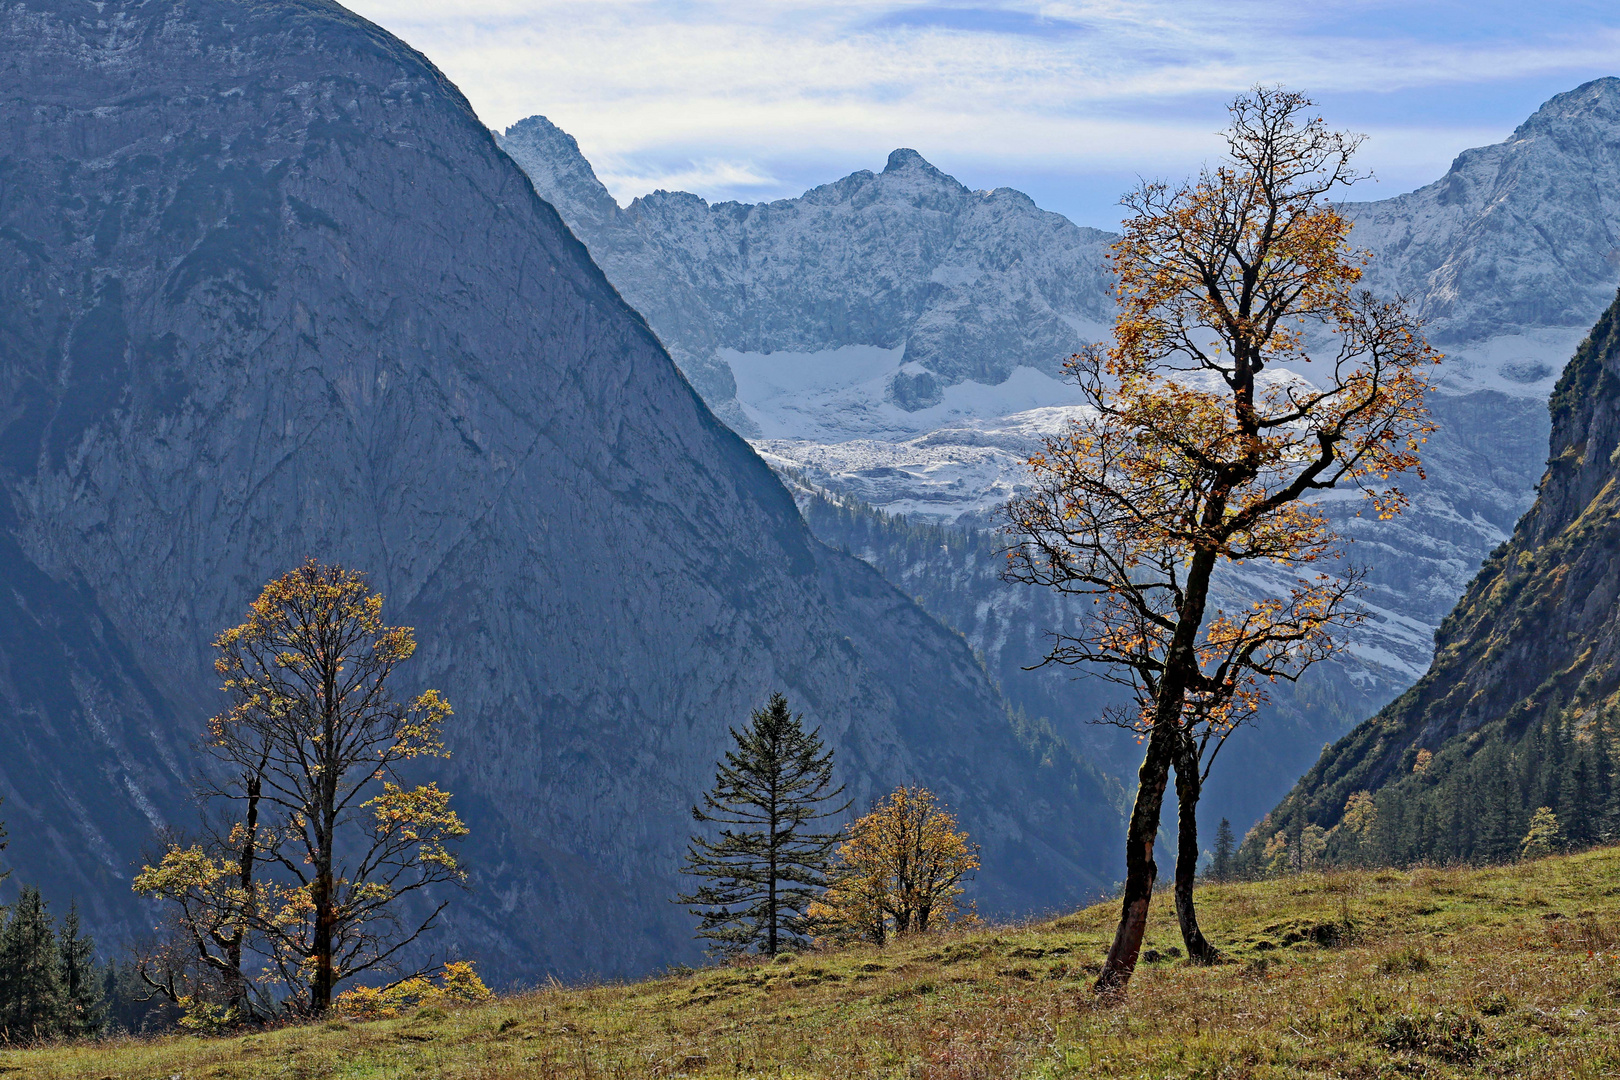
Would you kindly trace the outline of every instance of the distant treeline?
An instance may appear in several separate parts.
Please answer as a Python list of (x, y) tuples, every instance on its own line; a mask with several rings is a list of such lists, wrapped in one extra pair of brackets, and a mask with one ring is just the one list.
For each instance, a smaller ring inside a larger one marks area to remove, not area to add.
[(81, 1038), (113, 1033), (140, 1033), (172, 1028), (180, 1013), (153, 1000), (152, 989), (143, 983), (133, 961), (98, 963), (92, 939), (82, 933), (76, 906), (71, 906), (59, 926), (39, 890), (24, 885), (0, 926), (0, 1035), (8, 1045), (25, 1044), (61, 1038)]

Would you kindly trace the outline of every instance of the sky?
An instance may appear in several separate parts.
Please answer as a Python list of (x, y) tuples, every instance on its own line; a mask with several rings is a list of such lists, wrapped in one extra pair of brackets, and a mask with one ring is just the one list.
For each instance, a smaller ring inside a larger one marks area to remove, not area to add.
[(1014, 187), (1081, 224), (1111, 229), (1120, 220), (1119, 195), (1142, 179), (1178, 179), (1218, 156), (1226, 102), (1255, 83), (1279, 84), (1311, 94), (1329, 125), (1368, 135), (1358, 163), (1376, 175), (1351, 197), (1382, 199), (1436, 180), (1462, 149), (1503, 140), (1546, 99), (1596, 77), (1620, 74), (1620, 5), (1614, 2), (1261, 0), (889, 0), (348, 0), (348, 6), (422, 50), (464, 92), (484, 123), (498, 129), (540, 113), (570, 133), (620, 203), (657, 188), (692, 191), (711, 201), (785, 199), (859, 169), (881, 169), (891, 149), (909, 147), (972, 188)]

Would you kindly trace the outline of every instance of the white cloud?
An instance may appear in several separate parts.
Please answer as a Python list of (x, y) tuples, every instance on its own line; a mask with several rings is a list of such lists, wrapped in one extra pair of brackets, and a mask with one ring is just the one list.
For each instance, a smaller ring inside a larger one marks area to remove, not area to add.
[[(913, 146), (931, 158), (987, 170), (1002, 162), (1010, 181), (1031, 170), (1048, 176), (1184, 172), (1216, 149), (1224, 99), (1257, 81), (1278, 82), (1328, 95), (1382, 95), (1600, 71), (1620, 53), (1620, 17), (1577, 2), (1563, 19), (1501, 5), (1358, 3), (1279, 4), (1272, 0), (1077, 0), (1073, 2), (764, 0), (354, 0), (352, 6), (422, 50), (464, 90), (484, 121), (497, 128), (541, 112), (574, 135), (620, 199), (639, 193), (637, 185), (684, 186), (711, 197), (795, 195), (807, 172), (825, 166), (824, 181), (861, 166), (875, 167), (894, 146)], [(1369, 125), (1374, 166), (1398, 173), (1444, 161), (1462, 147), (1501, 138), (1508, 129), (1440, 115)]]

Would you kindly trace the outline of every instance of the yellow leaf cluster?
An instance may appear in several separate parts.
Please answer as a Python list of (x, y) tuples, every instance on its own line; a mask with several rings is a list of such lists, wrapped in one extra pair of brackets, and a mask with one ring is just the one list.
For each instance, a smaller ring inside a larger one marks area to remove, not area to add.
[(415, 976), (384, 987), (357, 986), (340, 994), (333, 1001), (333, 1009), (343, 1015), (360, 1020), (393, 1019), (420, 1008), (479, 1004), (489, 1000), (492, 994), (476, 973), (471, 960), (446, 963), (436, 982), (427, 976)]
[(882, 945), (889, 934), (919, 933), (960, 919), (961, 882), (979, 866), (978, 850), (940, 800), (925, 788), (900, 786), (866, 815), (846, 827), (846, 838), (839, 848), (832, 883), (819, 901), (810, 906), (809, 915), (823, 926), (823, 936), (831, 940), (868, 940)]

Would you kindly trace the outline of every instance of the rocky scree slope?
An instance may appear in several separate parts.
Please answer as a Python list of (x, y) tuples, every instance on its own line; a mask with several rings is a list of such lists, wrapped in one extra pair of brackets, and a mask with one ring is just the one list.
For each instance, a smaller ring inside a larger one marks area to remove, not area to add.
[(1019, 736), (969, 648), (863, 564), (815, 542), (773, 472), (705, 408), (649, 331), (447, 81), (425, 59), (377, 27), (324, 0), (25, 0), (0, 12), (0, 304), (0, 779), (17, 877), (81, 908), (106, 946), (149, 924), (127, 890), (145, 839), (188, 820), (189, 748), (219, 703), (209, 644), (269, 579), (310, 555), (368, 570), (393, 622), (416, 627), (419, 649), (408, 676), (451, 700), (450, 760), (430, 765), (468, 821), (472, 891), (456, 898), (438, 947), (479, 959), (495, 980), (635, 972), (696, 956), (688, 918), (671, 904), (691, 806), (734, 724), (778, 688), (822, 728), (859, 803), (904, 780), (934, 786), (984, 845), (980, 906), (1005, 912), (1074, 904), (1110, 876), (1118, 797)]
[[(1540, 753), (1514, 754), (1531, 739), (1569, 738), (1579, 756), (1584, 745), (1600, 759), (1611, 758), (1620, 694), (1620, 393), (1620, 302), (1618, 297), (1577, 350), (1551, 395), (1549, 459), (1536, 502), (1519, 522), (1510, 541), (1494, 551), (1437, 632), (1435, 658), (1427, 673), (1398, 699), (1328, 749), (1271, 816), (1264, 832), (1297, 830), (1310, 823), (1327, 829), (1341, 822), (1347, 801), (1356, 791), (1374, 792), (1387, 827), (1403, 816), (1402, 835), (1386, 838), (1388, 846), (1416, 858), (1463, 858), (1488, 838), (1472, 836), (1456, 795), (1521, 792), (1511, 774), (1538, 767)], [(1515, 848), (1538, 801), (1487, 810), (1508, 812), (1499, 827)], [(1606, 782), (1600, 765), (1589, 779), (1595, 786)], [(1558, 783), (1579, 783), (1574, 767)]]

